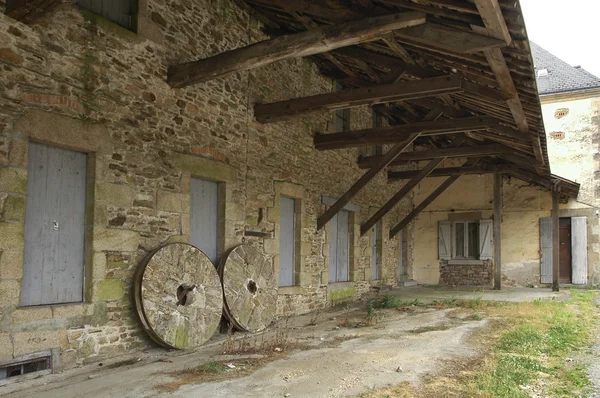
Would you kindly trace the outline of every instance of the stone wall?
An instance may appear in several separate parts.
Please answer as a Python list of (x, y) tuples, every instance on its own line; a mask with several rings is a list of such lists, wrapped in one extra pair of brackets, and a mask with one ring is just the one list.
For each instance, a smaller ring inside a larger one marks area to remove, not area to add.
[[(327, 282), (327, 233), (316, 229), (316, 219), (325, 209), (320, 196), (340, 197), (363, 173), (356, 165), (358, 149), (318, 152), (311, 143), (314, 133), (334, 130), (332, 113), (297, 118), (287, 122), (263, 125), (253, 120), (252, 104), (330, 92), (334, 83), (320, 75), (311, 61), (299, 58), (182, 89), (173, 89), (165, 83), (167, 66), (209, 56), (263, 39), (259, 24), (228, 0), (192, 0), (181, 2), (141, 0), (136, 34), (72, 5), (65, 4), (29, 27), (2, 15), (0, 21), (0, 244), (0, 362), (42, 349), (61, 348), (61, 361), (66, 367), (150, 344), (139, 327), (130, 300), (131, 277), (138, 263), (147, 252), (166, 242), (189, 241), (190, 177), (196, 175), (221, 182), (223, 215), (219, 247), (220, 253), (243, 242), (261, 247), (278, 265), (278, 196), (284, 188), (296, 193), (302, 202), (298, 286), (282, 289), (278, 302), (278, 314), (301, 313), (326, 306), (327, 301), (357, 297), (375, 283), (395, 284), (400, 253), (398, 239), (387, 239), (387, 230), (412, 209), (410, 196), (383, 220), (383, 280), (370, 281), (371, 237), (352, 236), (351, 282), (331, 289)], [(24, 229), (28, 144), (30, 140), (89, 153), (84, 304), (20, 307), (19, 300), (23, 270)], [(352, 220), (357, 226), (368, 217), (371, 206), (381, 206), (402, 184), (388, 184), (383, 172), (352, 201), (361, 208)], [(352, 110), (352, 128), (365, 128), (372, 123), (369, 109)]]
[(448, 286), (459, 286), (463, 285), (468, 286), (491, 286), (493, 279), (493, 269), (491, 261), (485, 261), (481, 264), (451, 264), (447, 261), (440, 261), (440, 280), (438, 284)]

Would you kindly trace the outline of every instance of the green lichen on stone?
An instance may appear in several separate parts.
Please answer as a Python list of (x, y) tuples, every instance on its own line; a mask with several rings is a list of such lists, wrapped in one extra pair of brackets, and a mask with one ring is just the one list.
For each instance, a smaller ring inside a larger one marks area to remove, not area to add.
[(124, 289), (122, 283), (119, 279), (106, 279), (96, 284), (96, 295), (99, 300), (117, 300), (122, 298), (124, 294)]
[(2, 216), (5, 220), (18, 221), (24, 221), (25, 217), (25, 210), (26, 200), (25, 196), (17, 196), (11, 195), (6, 198), (2, 212)]
[(179, 154), (175, 156), (174, 163), (179, 170), (189, 172), (194, 176), (220, 181), (232, 182), (237, 180), (237, 171), (234, 167), (222, 162), (212, 160), (184, 154)]
[(328, 300), (334, 302), (354, 297), (356, 295), (356, 291), (355, 287), (349, 287), (351, 288), (337, 289), (330, 289), (328, 292)]
[(27, 185), (27, 171), (23, 169), (12, 168), (4, 167), (0, 167), (0, 192), (11, 192), (25, 194)]

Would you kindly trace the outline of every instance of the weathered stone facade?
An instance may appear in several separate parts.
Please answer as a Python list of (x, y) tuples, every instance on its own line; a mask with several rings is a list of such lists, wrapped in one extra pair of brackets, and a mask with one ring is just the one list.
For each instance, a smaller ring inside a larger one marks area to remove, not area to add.
[(438, 284), (448, 286), (491, 286), (493, 279), (493, 275), (492, 262), (487, 260), (480, 264), (451, 264), (447, 261), (442, 261), (440, 264), (440, 280)]
[[(398, 239), (387, 239), (388, 228), (410, 211), (412, 198), (407, 198), (384, 219), (382, 281), (370, 281), (371, 238), (352, 233), (351, 282), (332, 285), (327, 284), (326, 231), (316, 231), (316, 219), (324, 210), (321, 195), (336, 197), (344, 193), (364, 172), (356, 167), (357, 150), (315, 151), (312, 140), (314, 132), (334, 129), (332, 114), (313, 115), (267, 126), (253, 120), (252, 104), (332, 91), (333, 82), (320, 75), (309, 59), (292, 60), (183, 89), (172, 89), (166, 82), (167, 66), (209, 56), (265, 38), (256, 22), (229, 0), (191, 0), (180, 2), (141, 0), (136, 34), (72, 5), (63, 5), (29, 27), (4, 16), (0, 18), (0, 287), (0, 362), (41, 350), (60, 348), (62, 365), (66, 367), (151, 344), (139, 327), (130, 299), (131, 277), (142, 256), (163, 243), (189, 241), (190, 176), (209, 178), (220, 182), (221, 195), (219, 253), (243, 242), (261, 247), (277, 267), (278, 194), (295, 195), (302, 202), (298, 286), (282, 289), (278, 299), (278, 314), (301, 313), (326, 306), (327, 301), (357, 297), (373, 283), (395, 284), (400, 253)], [(85, 294), (84, 303), (35, 307), (19, 307), (23, 260), (28, 141), (35, 141), (88, 153)], [(352, 217), (355, 227), (369, 215), (369, 206), (381, 206), (400, 186), (388, 183), (383, 172), (352, 201), (362, 209)], [(367, 108), (352, 110), (352, 128), (371, 126), (371, 114)], [(265, 233), (264, 239), (248, 232)]]

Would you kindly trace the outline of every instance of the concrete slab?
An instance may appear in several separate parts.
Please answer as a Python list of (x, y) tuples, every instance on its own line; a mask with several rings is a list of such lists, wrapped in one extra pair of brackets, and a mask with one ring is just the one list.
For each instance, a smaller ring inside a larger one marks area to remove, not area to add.
[(524, 302), (538, 300), (567, 300), (570, 296), (569, 291), (552, 292), (550, 288), (530, 288), (510, 287), (504, 288), (499, 291), (490, 288), (474, 287), (459, 287), (416, 286), (412, 287), (403, 287), (380, 293), (380, 296), (391, 295), (403, 301), (410, 301), (417, 300), (422, 303), (428, 304), (434, 301), (439, 301), (447, 299), (478, 299), (490, 301)]

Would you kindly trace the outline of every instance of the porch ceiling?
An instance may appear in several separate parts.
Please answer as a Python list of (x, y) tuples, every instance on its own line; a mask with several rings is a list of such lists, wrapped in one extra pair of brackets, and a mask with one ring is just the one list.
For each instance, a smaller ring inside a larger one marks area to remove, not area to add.
[[(373, 108), (387, 118), (392, 126), (411, 125), (424, 120), (433, 112), (442, 112), (436, 121), (442, 124), (448, 119), (488, 116), (494, 118), (495, 125), (461, 132), (450, 131), (440, 134), (422, 134), (415, 142), (442, 150), (465, 133), (468, 138), (463, 147), (494, 145), (502, 150), (478, 155), (480, 162), (493, 166), (505, 166), (506, 174), (549, 188), (560, 181), (564, 198), (577, 196), (579, 184), (551, 174), (548, 159), (545, 133), (530, 47), (519, 0), (370, 0), (308, 0), (291, 2), (286, 0), (235, 0), (237, 4), (246, 9), (263, 22), (265, 32), (273, 38), (327, 26), (337, 25), (367, 18), (407, 12), (420, 12), (426, 15), (427, 23), (394, 31), (378, 39), (309, 56), (323, 74), (336, 80), (349, 92), (368, 87), (380, 88), (387, 83), (399, 85), (418, 80), (429, 80), (441, 76), (455, 76), (474, 85), (468, 89), (450, 90), (446, 93), (436, 92), (429, 96), (411, 95), (372, 101)], [(364, 136), (350, 135), (349, 140), (356, 139), (355, 145), (346, 143), (346, 147), (365, 145)], [(361, 165), (376, 164), (377, 159), (360, 159)], [(286, 105), (303, 105), (291, 99)], [(316, 136), (316, 143), (330, 137)], [(464, 152), (478, 153), (472, 147)], [(272, 110), (277, 104), (265, 104)], [(328, 109), (337, 109), (335, 103)], [(371, 136), (380, 133), (373, 130)]]

